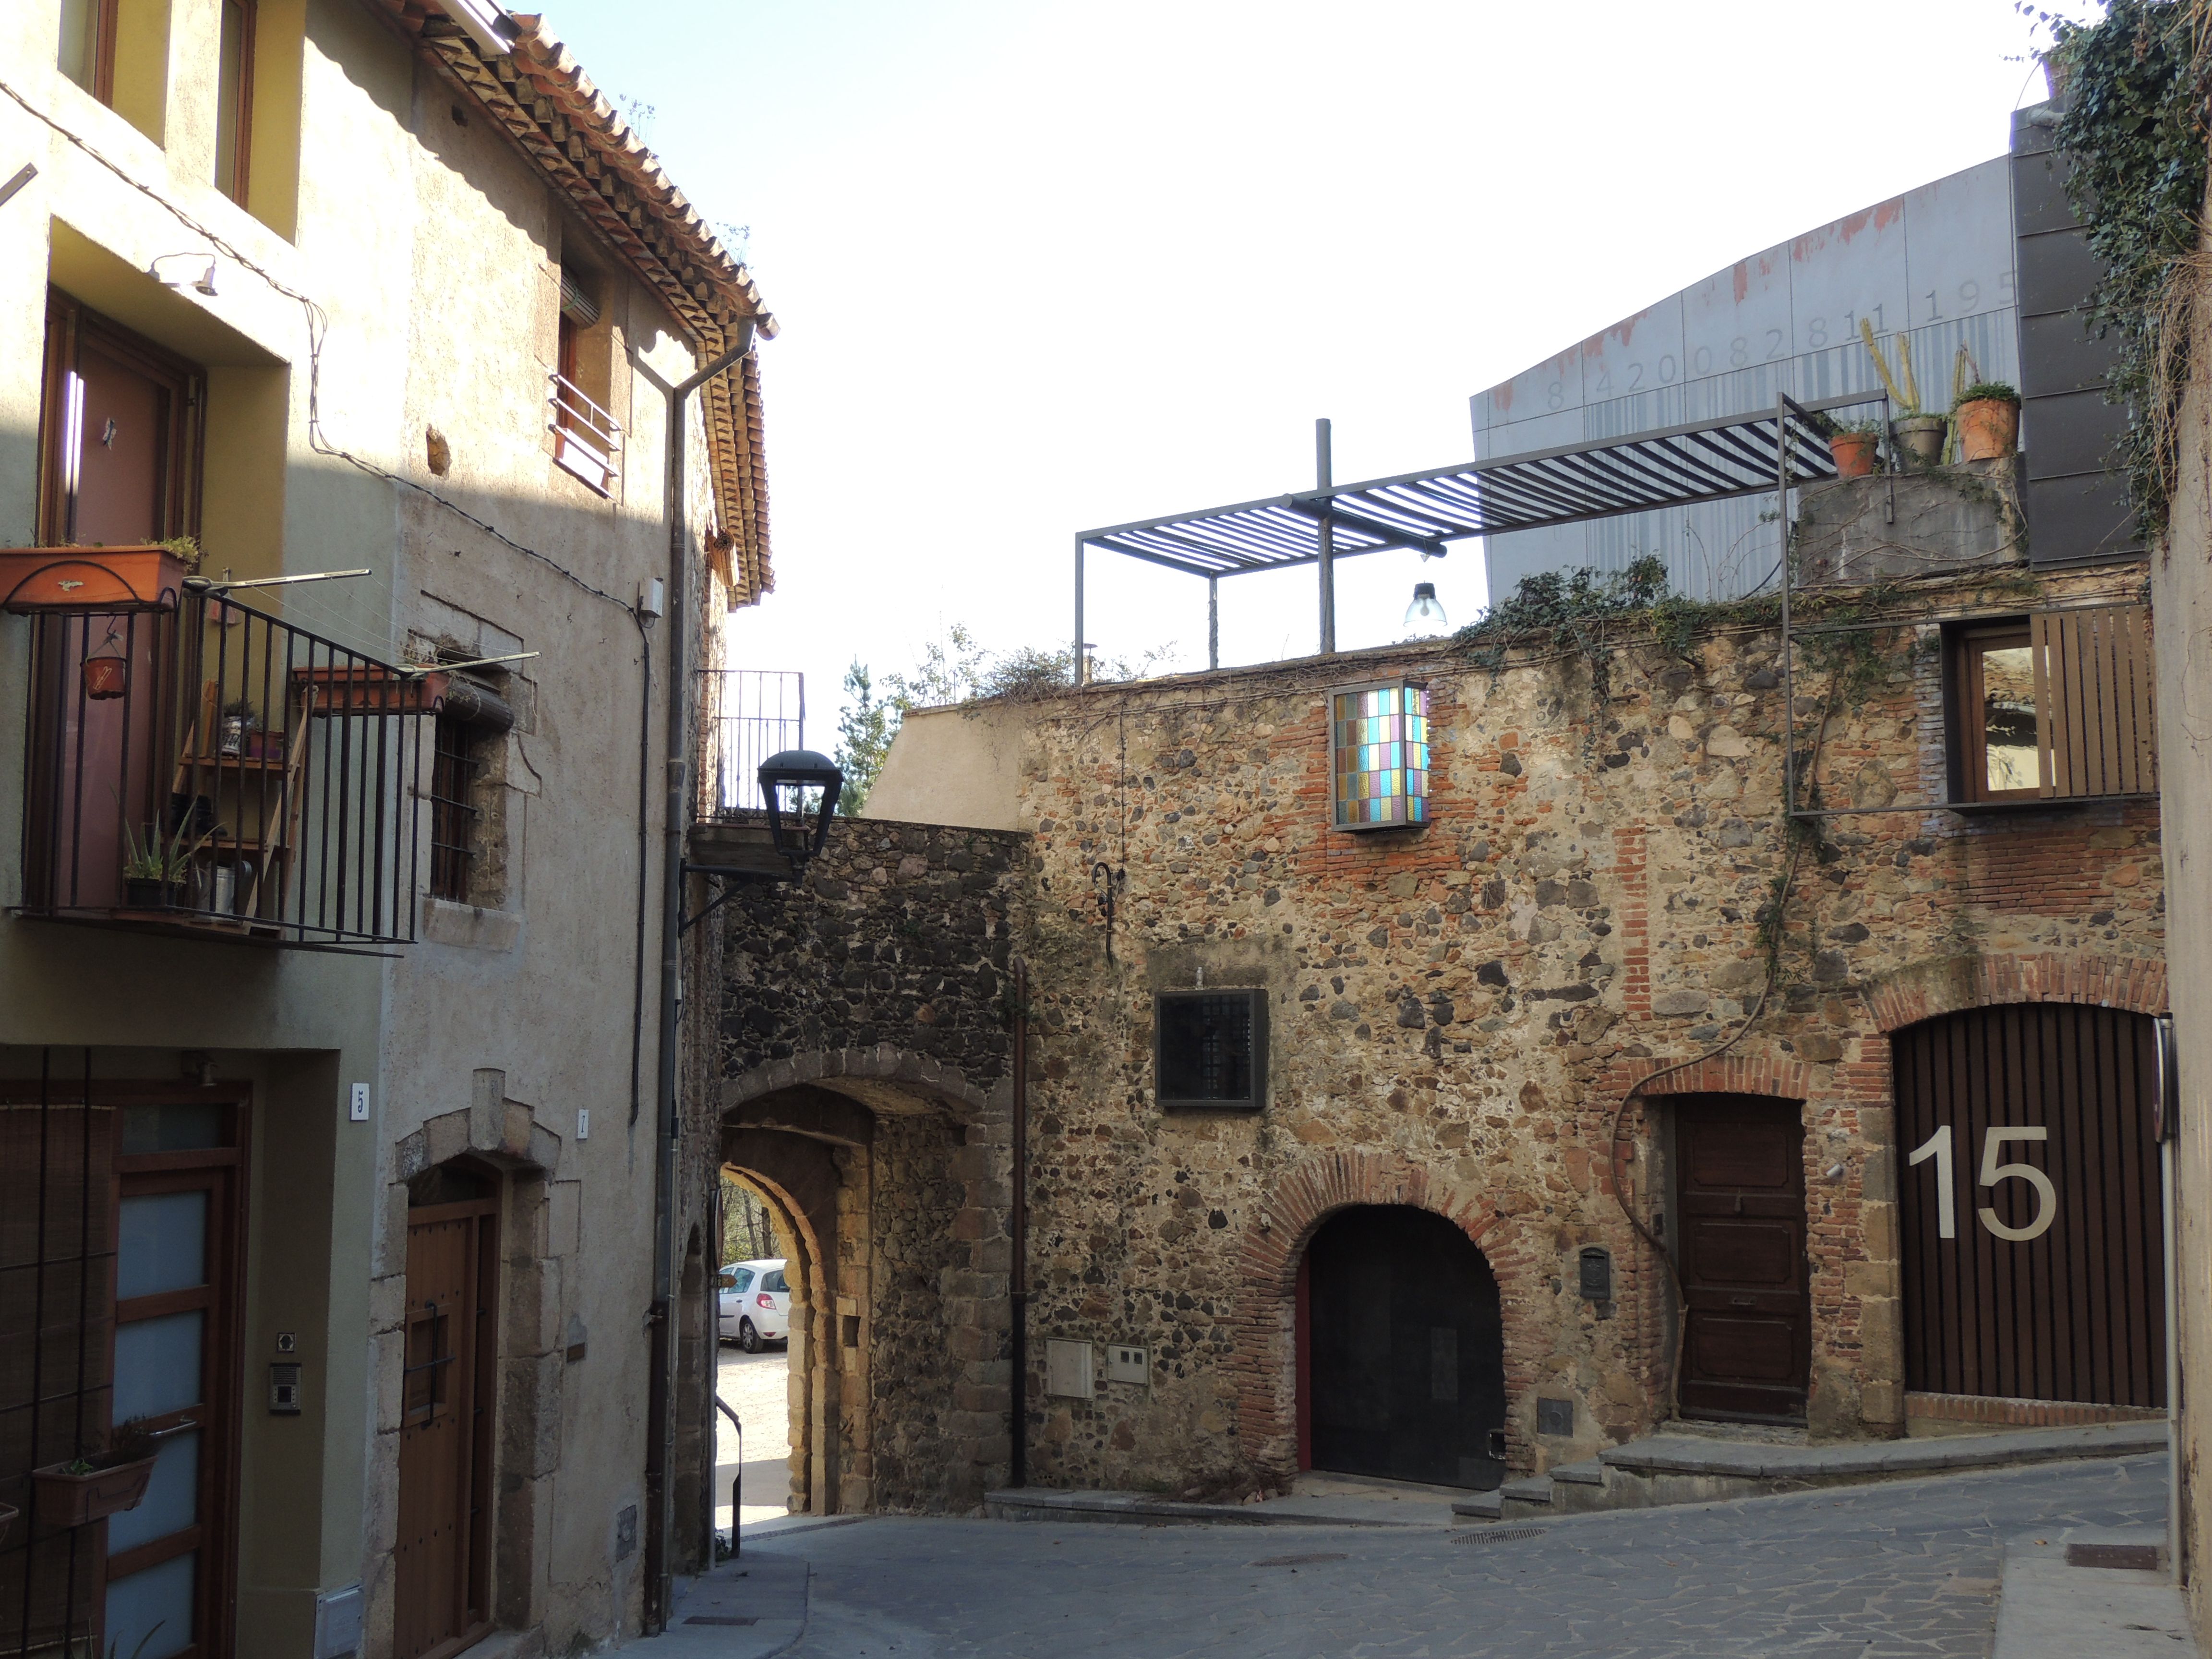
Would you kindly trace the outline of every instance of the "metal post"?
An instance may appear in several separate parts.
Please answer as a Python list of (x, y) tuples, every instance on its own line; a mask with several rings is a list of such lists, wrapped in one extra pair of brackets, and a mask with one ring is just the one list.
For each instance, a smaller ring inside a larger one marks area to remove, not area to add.
[(1778, 525), (1781, 541), (1780, 576), (1780, 611), (1782, 672), (1784, 697), (1783, 728), (1784, 738), (1784, 831), (1796, 809), (1795, 767), (1796, 726), (1791, 626), (1791, 574), (1790, 567), (1790, 542), (1788, 501), (1790, 471), (1787, 439), (1789, 411), (1786, 394), (1779, 394), (1777, 408), (1777, 441)]
[(1086, 683), (1087, 676), (1085, 641), (1085, 544), (1079, 536), (1074, 544), (1074, 625), (1072, 660), (1072, 681), (1079, 689)]
[(1207, 628), (1209, 670), (1218, 670), (1219, 665), (1218, 576), (1208, 576), (1207, 580), (1208, 620)]
[[(1334, 654), (1336, 649), (1334, 580), (1334, 517), (1324, 507), (1317, 522), (1319, 612), (1319, 652), (1324, 655)], [(1316, 485), (1324, 490), (1333, 484), (1331, 422), (1325, 417), (1316, 421)]]

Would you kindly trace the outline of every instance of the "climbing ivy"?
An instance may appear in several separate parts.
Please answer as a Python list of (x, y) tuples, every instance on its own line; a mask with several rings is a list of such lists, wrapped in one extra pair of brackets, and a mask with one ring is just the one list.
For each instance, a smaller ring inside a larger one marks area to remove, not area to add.
[(2131, 502), (2148, 532), (2162, 532), (2175, 477), (2173, 434), (2180, 390), (2187, 380), (2187, 326), (2177, 326), (2199, 240), (2207, 178), (2207, 94), (2212, 90), (2212, 7), (2204, 0), (2110, 0), (2104, 17), (2079, 24), (2022, 3), (2020, 9), (2051, 29), (2054, 73), (2068, 91), (2054, 138), (2069, 164), (2066, 188), (2091, 250), (2106, 268), (2089, 303), (2089, 326), (2115, 346), (2106, 397), (2127, 410), (2127, 423), (2116, 458), (2126, 478)]

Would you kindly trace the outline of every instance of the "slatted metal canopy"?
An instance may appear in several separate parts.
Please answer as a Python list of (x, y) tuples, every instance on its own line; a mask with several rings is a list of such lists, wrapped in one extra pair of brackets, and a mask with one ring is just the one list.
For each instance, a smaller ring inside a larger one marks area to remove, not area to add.
[(1440, 555), (1450, 541), (1772, 491), (1785, 475), (1790, 488), (1832, 479), (1837, 473), (1819, 413), (1827, 409), (1880, 400), (1855, 394), (1802, 404), (1784, 397), (1773, 410), (1698, 422), (1358, 483), (1327, 487), (1082, 532), (1076, 541), (1196, 575), (1216, 579), (1401, 547)]

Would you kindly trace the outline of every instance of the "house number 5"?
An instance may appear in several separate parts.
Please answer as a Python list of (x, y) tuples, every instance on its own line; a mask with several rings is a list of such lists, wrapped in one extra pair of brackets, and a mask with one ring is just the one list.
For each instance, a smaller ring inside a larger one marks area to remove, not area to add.
[[(2052, 1182), (2042, 1170), (2024, 1163), (2001, 1163), (2002, 1149), (2007, 1142), (2047, 1142), (2048, 1129), (2040, 1126), (1991, 1127), (1985, 1133), (1978, 1184), (1990, 1188), (2007, 1179), (2026, 1180), (2039, 1194), (2036, 1216), (2024, 1227), (2014, 1227), (2002, 1221), (1990, 1206), (1978, 1206), (1977, 1213), (1983, 1225), (1996, 1237), (2012, 1242), (2027, 1242), (2048, 1231), (2056, 1218), (2058, 1200)], [(1939, 1237), (1948, 1239), (1956, 1237), (1952, 1126), (1943, 1125), (1909, 1156), (1909, 1163), (1915, 1167), (1933, 1157), (1937, 1165)]]

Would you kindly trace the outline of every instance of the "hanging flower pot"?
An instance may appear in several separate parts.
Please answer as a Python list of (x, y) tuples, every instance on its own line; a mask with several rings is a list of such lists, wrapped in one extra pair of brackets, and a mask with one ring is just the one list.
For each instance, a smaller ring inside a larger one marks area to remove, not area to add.
[(124, 696), (128, 690), (129, 660), (119, 655), (95, 655), (84, 659), (81, 666), (85, 693), (89, 699), (98, 701), (114, 700)]
[(1839, 479), (1850, 479), (1871, 476), (1876, 469), (1878, 435), (1871, 431), (1844, 431), (1834, 434), (1830, 440), (1831, 451)]
[(136, 1508), (145, 1496), (156, 1458), (149, 1455), (141, 1459), (95, 1469), (74, 1463), (56, 1464), (33, 1470), (37, 1520), (57, 1527), (76, 1527)]
[(2016, 447), (2019, 420), (2019, 398), (2013, 387), (1997, 383), (1986, 383), (1970, 387), (1956, 410), (1961, 459), (1968, 461), (1997, 459), (2012, 454)]

